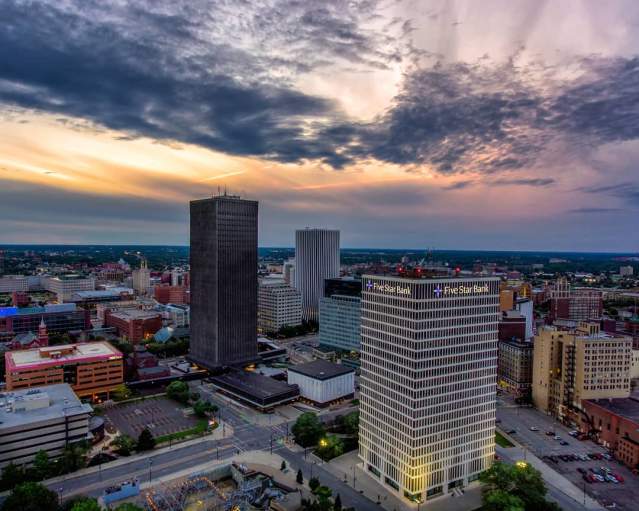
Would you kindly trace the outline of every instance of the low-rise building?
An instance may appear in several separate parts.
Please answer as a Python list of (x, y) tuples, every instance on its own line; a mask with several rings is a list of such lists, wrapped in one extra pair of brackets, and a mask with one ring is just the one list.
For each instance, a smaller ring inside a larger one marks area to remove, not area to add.
[(29, 289), (29, 282), (27, 276), (17, 275), (7, 275), (0, 278), (0, 293), (27, 292)]
[(82, 291), (91, 291), (95, 290), (95, 279), (91, 277), (85, 277), (81, 275), (72, 274), (57, 276), (45, 276), (40, 279), (41, 285), (45, 290), (56, 294), (58, 302), (62, 303), (70, 301), (75, 293)]
[(92, 408), (87, 404), (82, 404), (69, 385), (64, 383), (40, 387), (36, 389), (25, 389), (0, 394), (0, 465), (0, 469), (12, 463), (18, 465), (30, 465), (39, 451), (45, 451), (51, 460), (60, 456), (66, 446), (89, 439), (89, 419)]
[(9, 351), (5, 353), (6, 378), (6, 389), (10, 391), (61, 383), (69, 383), (78, 396), (96, 400), (108, 397), (111, 391), (123, 382), (123, 355), (107, 342), (92, 342), (39, 348), (27, 350)]
[(29, 307), (25, 308), (9, 307), (0, 307), (0, 335), (4, 333), (10, 336), (32, 332), (37, 332), (42, 321), (44, 321), (49, 334), (63, 334), (71, 332), (80, 332), (91, 328), (90, 311), (76, 307), (74, 303), (46, 305), (42, 307)]
[(630, 396), (630, 382), (632, 359), (632, 338), (601, 332), (599, 323), (583, 322), (575, 329), (560, 329), (555, 326), (545, 326), (540, 329), (534, 341), (533, 370), (533, 401), (538, 408), (563, 420), (577, 422), (582, 400), (624, 398)]
[(271, 281), (265, 279), (259, 284), (258, 299), (258, 326), (262, 332), (276, 332), (285, 326), (299, 326), (302, 322), (302, 314), (301, 295), (299, 291), (282, 281)]
[(354, 370), (349, 367), (319, 359), (309, 363), (288, 367), (288, 383), (299, 387), (301, 397), (313, 402), (319, 406), (324, 407), (337, 400), (353, 397), (355, 388), (354, 379)]
[(186, 286), (172, 285), (165, 285), (154, 286), (154, 298), (161, 304), (167, 304), (171, 303), (176, 304), (185, 304), (190, 302), (190, 295), (189, 290)]
[(499, 341), (498, 368), (498, 382), (501, 387), (518, 396), (524, 396), (531, 390), (532, 380), (533, 343), (516, 339)]
[(132, 343), (136, 343), (140, 342), (146, 338), (152, 337), (156, 332), (162, 328), (162, 317), (161, 313), (157, 311), (136, 309), (122, 309), (118, 311), (107, 311), (105, 314), (105, 325), (108, 327), (114, 327), (120, 336)]
[(582, 401), (584, 416), (581, 423), (581, 431), (594, 435), (597, 441), (606, 447), (614, 451), (615, 457), (631, 468), (639, 468), (639, 400), (631, 397), (627, 398), (588, 400)]

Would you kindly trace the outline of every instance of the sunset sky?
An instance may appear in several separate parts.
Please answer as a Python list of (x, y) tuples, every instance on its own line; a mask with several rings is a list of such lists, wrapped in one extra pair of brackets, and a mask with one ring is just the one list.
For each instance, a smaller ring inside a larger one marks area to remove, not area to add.
[(97, 243), (188, 244), (188, 201), (217, 193), (219, 187), (260, 202), (260, 245), (292, 246), (294, 229), (309, 226), (341, 229), (343, 247), (527, 250), (639, 251), (639, 2), (633, 0), (496, 1), (374, 0), (236, 0), (141, 1), (67, 0), (35, 1), (0, 0), (0, 243)]

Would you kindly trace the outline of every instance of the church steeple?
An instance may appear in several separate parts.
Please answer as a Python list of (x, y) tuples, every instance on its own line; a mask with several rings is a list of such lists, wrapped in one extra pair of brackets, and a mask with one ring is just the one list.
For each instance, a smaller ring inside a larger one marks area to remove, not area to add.
[(48, 346), (49, 340), (49, 338), (47, 328), (43, 318), (42, 317), (38, 330), (38, 340), (40, 347)]

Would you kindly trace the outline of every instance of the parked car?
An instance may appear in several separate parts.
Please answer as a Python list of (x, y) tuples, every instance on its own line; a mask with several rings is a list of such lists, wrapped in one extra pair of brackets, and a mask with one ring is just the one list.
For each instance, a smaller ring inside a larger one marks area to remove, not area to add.
[(612, 460), (612, 456), (610, 454), (606, 453), (602, 453), (602, 457), (607, 460)]
[(588, 461), (589, 459), (588, 455), (586, 454), (580, 454), (578, 456), (581, 461)]
[(556, 435), (554, 436), (554, 440), (559, 441), (563, 440), (562, 439), (560, 436)]
[(583, 474), (582, 476), (583, 480), (591, 484), (593, 481), (593, 479), (587, 474)]
[(615, 477), (610, 474), (607, 474), (603, 477), (609, 482), (611, 482), (615, 484), (619, 484), (619, 482)]
[(551, 430), (548, 431), (547, 430), (545, 434), (548, 436), (554, 436), (555, 434), (555, 432)]
[(573, 437), (576, 437), (579, 433), (578, 431), (574, 430), (573, 430), (569, 432), (569, 435)]
[(516, 434), (516, 430), (514, 429), (509, 429), (511, 430), (507, 430), (506, 433), (509, 434)]
[(577, 468), (577, 471), (582, 474), (584, 474), (584, 475), (588, 473), (589, 472), (585, 469), (581, 467)]
[(563, 440), (561, 440), (560, 443), (562, 446), (567, 446), (570, 444), (567, 441)]
[(606, 482), (606, 480), (602, 475), (598, 474), (593, 474), (593, 478), (594, 477), (600, 482)]
[(625, 481), (625, 479), (621, 475), (617, 473), (613, 473), (612, 475), (621, 483), (624, 483)]
[(558, 463), (558, 459), (557, 456), (553, 455), (550, 455), (549, 457), (550, 461), (552, 461), (554, 463)]
[(539, 431), (539, 428), (535, 426), (531, 426), (530, 429), (530, 430), (535, 432)]

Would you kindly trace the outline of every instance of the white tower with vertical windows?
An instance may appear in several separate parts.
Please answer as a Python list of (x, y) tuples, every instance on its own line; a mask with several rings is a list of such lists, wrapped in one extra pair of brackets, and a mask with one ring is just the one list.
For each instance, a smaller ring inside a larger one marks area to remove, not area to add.
[(340, 234), (339, 230), (315, 229), (307, 228), (296, 232), (295, 267), (295, 288), (299, 290), (302, 296), (302, 317), (306, 320), (318, 320), (319, 299), (323, 296), (325, 279), (339, 277), (340, 271)]
[(499, 278), (462, 278), (416, 279), (364, 275), (362, 292), (360, 430), (359, 455), (367, 472), (389, 488), (414, 501), (424, 501), (468, 484), (491, 465), (494, 455), (499, 297)]

